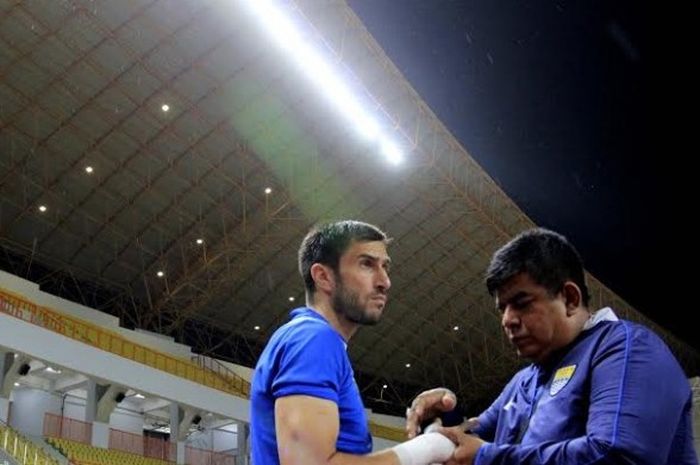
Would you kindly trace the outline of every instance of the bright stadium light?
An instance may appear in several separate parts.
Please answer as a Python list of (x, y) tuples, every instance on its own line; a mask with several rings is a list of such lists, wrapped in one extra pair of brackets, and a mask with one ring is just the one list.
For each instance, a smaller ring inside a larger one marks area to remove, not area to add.
[(312, 82), (334, 103), (337, 108), (357, 129), (360, 134), (369, 140), (378, 144), (383, 154), (391, 164), (399, 164), (403, 158), (397, 146), (389, 142), (380, 132), (380, 127), (375, 118), (363, 108), (358, 98), (338, 74), (334, 66), (330, 63), (305, 39), (292, 20), (286, 16), (272, 0), (247, 0), (245, 4), (277, 45), (296, 61)]
[(397, 146), (387, 141), (383, 141), (381, 145), (382, 152), (388, 161), (393, 164), (397, 165), (401, 163), (403, 159), (402, 155)]

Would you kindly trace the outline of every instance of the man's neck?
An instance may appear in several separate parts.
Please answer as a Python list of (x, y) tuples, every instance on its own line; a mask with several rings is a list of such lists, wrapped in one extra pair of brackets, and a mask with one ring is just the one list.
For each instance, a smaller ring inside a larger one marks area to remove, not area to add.
[(315, 300), (307, 299), (306, 305), (307, 307), (323, 316), (328, 322), (342, 337), (348, 343), (352, 336), (357, 332), (359, 325), (356, 323), (349, 321), (341, 315), (334, 311), (328, 300), (317, 297)]

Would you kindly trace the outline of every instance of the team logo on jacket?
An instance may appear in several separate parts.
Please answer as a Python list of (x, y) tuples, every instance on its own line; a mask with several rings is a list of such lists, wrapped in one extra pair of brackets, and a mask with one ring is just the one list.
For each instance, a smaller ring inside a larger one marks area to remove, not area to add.
[(560, 368), (556, 371), (552, 382), (549, 391), (551, 396), (554, 396), (560, 392), (566, 385), (572, 377), (576, 369), (576, 365), (571, 365), (564, 367)]

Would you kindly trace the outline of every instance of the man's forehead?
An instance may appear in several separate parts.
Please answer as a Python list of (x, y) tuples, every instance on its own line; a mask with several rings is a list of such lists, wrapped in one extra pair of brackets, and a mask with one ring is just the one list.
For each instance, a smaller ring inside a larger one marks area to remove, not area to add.
[(517, 274), (507, 281), (496, 290), (496, 302), (508, 300), (519, 294), (530, 293), (538, 287), (538, 284), (525, 272)]
[(365, 255), (382, 260), (390, 260), (387, 250), (386, 245), (383, 241), (353, 241), (344, 254), (345, 256), (354, 257)]

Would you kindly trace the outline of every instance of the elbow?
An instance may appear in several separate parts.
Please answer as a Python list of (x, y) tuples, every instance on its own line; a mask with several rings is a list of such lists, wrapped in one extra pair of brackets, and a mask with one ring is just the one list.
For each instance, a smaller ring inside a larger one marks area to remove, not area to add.
[(607, 439), (597, 438), (589, 438), (588, 441), (590, 447), (593, 451), (598, 460), (592, 463), (623, 465), (627, 465), (661, 463), (661, 459), (656, 457), (657, 453), (649, 447), (640, 448), (638, 443), (637, 445), (618, 441), (614, 442)]

